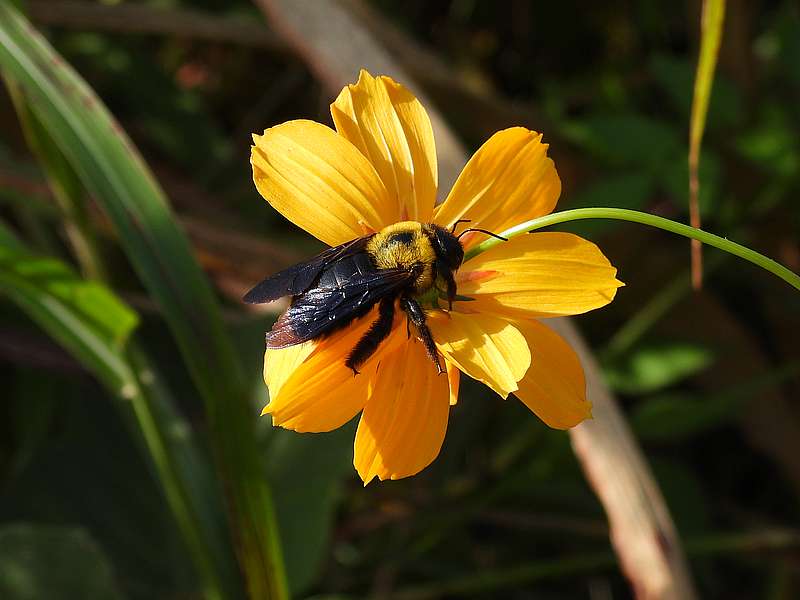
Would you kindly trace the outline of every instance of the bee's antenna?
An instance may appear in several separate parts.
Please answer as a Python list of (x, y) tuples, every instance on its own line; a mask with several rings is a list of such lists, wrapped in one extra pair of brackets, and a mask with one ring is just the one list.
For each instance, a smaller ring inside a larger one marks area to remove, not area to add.
[(455, 221), (451, 228), (451, 232), (453, 235), (457, 227), (460, 223), (468, 223), (472, 221), (469, 219), (460, 219), (456, 221)]
[(484, 229), (476, 228), (467, 228), (458, 235), (457, 238), (458, 239), (468, 232), (480, 232), (501, 240), (504, 241), (508, 241), (508, 239), (499, 235)]

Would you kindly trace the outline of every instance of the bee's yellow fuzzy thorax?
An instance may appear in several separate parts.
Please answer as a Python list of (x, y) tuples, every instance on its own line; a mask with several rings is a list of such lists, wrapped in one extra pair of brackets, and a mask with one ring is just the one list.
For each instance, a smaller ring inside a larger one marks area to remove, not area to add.
[(420, 264), (424, 266), (424, 270), (415, 283), (416, 293), (423, 293), (429, 290), (433, 284), (433, 267), (436, 257), (430, 238), (426, 233), (424, 224), (414, 221), (404, 221), (388, 226), (376, 234), (369, 242), (367, 246), (367, 252), (373, 259), (377, 267), (381, 269), (400, 268), (409, 268), (415, 264)]

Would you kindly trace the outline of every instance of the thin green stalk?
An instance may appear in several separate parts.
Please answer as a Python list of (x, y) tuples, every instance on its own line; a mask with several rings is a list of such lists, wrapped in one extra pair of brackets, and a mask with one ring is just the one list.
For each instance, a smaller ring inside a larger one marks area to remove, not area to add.
[(39, 163), (46, 175), (46, 179), (64, 217), (64, 226), (67, 237), (84, 276), (93, 279), (102, 280), (106, 279), (95, 234), (90, 225), (89, 213), (81, 197), (84, 191), (77, 176), (64, 156), (50, 140), (45, 129), (30, 109), (18, 84), (7, 77), (3, 77), (16, 112), (26, 141), (33, 154), (38, 157)]
[[(205, 500), (193, 495), (201, 490), (191, 490), (176, 454), (177, 444), (169, 439), (170, 435), (163, 426), (175, 421), (174, 415), (167, 414), (170, 407), (158, 402), (157, 397), (164, 392), (151, 389), (160, 383), (151, 375), (151, 365), (147, 355), (131, 340), (126, 354), (134, 373), (134, 384), (131, 388), (129, 400), (148, 454), (154, 465), (168, 503), (180, 530), (202, 584), (203, 596), (209, 600), (223, 600), (231, 593), (238, 593), (237, 582), (232, 576), (233, 572), (231, 562), (227, 556), (223, 556), (225, 541), (223, 535), (217, 535), (215, 524), (207, 521), (214, 516), (207, 513), (203, 520), (195, 506)], [(182, 461), (185, 468), (189, 456)]]
[[(773, 260), (748, 248), (719, 236), (665, 218), (634, 210), (614, 208), (584, 208), (557, 212), (525, 222), (498, 234), (507, 239), (548, 226), (572, 221), (590, 219), (606, 219), (627, 221), (646, 225), (681, 235), (719, 249), (744, 259), (766, 270), (787, 282), (800, 291), (800, 276)], [(465, 254), (465, 261), (499, 244), (501, 240), (490, 238), (471, 249)]]
[[(674, 277), (639, 308), (614, 334), (599, 354), (602, 359), (609, 360), (621, 355), (628, 350), (684, 297), (691, 289), (689, 271), (682, 271)], [(749, 223), (764, 215), (777, 206), (794, 184), (794, 178), (790, 178), (773, 182), (767, 185), (748, 208), (745, 218)], [(704, 269), (706, 276), (724, 263), (731, 255), (724, 253), (715, 253), (707, 262)], [(747, 232), (741, 222), (732, 224), (737, 235), (747, 239)]]

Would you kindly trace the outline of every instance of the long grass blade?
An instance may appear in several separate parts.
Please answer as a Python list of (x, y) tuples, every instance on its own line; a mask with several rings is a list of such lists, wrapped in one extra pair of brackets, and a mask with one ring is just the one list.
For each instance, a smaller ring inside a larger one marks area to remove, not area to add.
[(138, 317), (101, 284), (83, 281), (61, 261), (29, 254), (7, 229), (0, 237), (0, 291), (9, 297), (64, 347), (119, 395), (129, 394), (135, 378), (129, 366), (121, 356), (125, 343), (138, 321)]
[[(695, 82), (691, 114), (690, 133), (690, 143), (688, 159), (689, 185), (690, 222), (693, 227), (701, 228), (701, 221), (699, 203), (699, 163), (701, 146), (722, 33), (726, 0), (704, 0), (701, 27), (701, 42)], [(691, 245), (693, 287), (698, 290), (702, 284), (702, 247), (700, 241), (692, 240)]]
[[(119, 358), (128, 362), (129, 369), (135, 379), (125, 383), (122, 389), (134, 393), (131, 399), (117, 393), (124, 401), (119, 406), (130, 424), (146, 458), (152, 462), (199, 575), (205, 597), (210, 600), (238, 596), (241, 590), (231, 545), (225, 535), (224, 512), (214, 477), (189, 431), (189, 427), (178, 413), (173, 398), (162, 383), (150, 359), (134, 340), (127, 343), (127, 352)], [(77, 174), (31, 110), (18, 84), (8, 79), (6, 83), (30, 149), (39, 160), (60, 210), (70, 246), (86, 278), (105, 284), (107, 270), (92, 227), (86, 202), (87, 193)], [(99, 365), (94, 363), (94, 373)], [(118, 392), (112, 385), (111, 392)]]
[(176, 223), (159, 186), (122, 130), (90, 88), (61, 58), (31, 25), (5, 0), (0, 0), (0, 66), (21, 86), (34, 111), (85, 185), (113, 222), (121, 242), (139, 276), (161, 308), (205, 404), (215, 458), (227, 494), (231, 527), (251, 598), (285, 598), (286, 585), (278, 534), (270, 492), (262, 473), (254, 436), (255, 415), (249, 405), (241, 373), (210, 286), (195, 260), (185, 235)]
[(138, 321), (138, 316), (101, 283), (83, 280), (61, 261), (32, 254), (4, 227), (0, 227), (0, 294), (8, 297), (35, 322), (89, 370), (111, 393), (122, 401), (120, 405), (136, 422), (142, 441), (162, 483), (166, 496), (200, 576), (205, 597), (209, 600), (232, 598), (238, 589), (231, 557), (226, 561), (224, 539), (220, 534), (216, 516), (220, 513), (206, 502), (212, 483), (204, 473), (186, 424), (171, 408), (171, 399), (144, 355), (129, 338)]
[(85, 191), (77, 175), (62, 153), (52, 142), (46, 131), (29, 107), (18, 84), (6, 78), (6, 86), (15, 108), (24, 135), (30, 149), (37, 158), (47, 178), (50, 188), (62, 214), (67, 237), (84, 276), (89, 279), (105, 280), (106, 276), (94, 232), (89, 222), (90, 218), (84, 199)]

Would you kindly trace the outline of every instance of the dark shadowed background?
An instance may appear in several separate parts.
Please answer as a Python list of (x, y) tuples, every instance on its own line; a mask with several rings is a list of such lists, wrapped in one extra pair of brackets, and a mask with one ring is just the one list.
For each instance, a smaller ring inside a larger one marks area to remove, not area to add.
[[(272, 487), (291, 593), (296, 598), (629, 598), (635, 595), (611, 545), (605, 513), (564, 432), (550, 430), (516, 401), (502, 401), (475, 382), (463, 381), (441, 456), (424, 473), (404, 481), (362, 485), (352, 466), (353, 425), (329, 434), (301, 435), (272, 429), (267, 419), (259, 420), (252, 444), (240, 453), (220, 451), (216, 431), (226, 423), (226, 405), (204, 402), (203, 387), (228, 370), (198, 343), (193, 364), (182, 338), (175, 331), (182, 305), (170, 308), (145, 278), (96, 189), (42, 166), (53, 146), (47, 122), (40, 126), (38, 151), (20, 126), (21, 101), (14, 83), (0, 101), (0, 599), (203, 598), (204, 584), (142, 434), (142, 414), (126, 405), (125, 379), (99, 373), (49, 328), (10, 289), (46, 290), (99, 313), (110, 348), (135, 329), (135, 381), (156, 379), (176, 416), (156, 416), (161, 431), (178, 446), (191, 437), (199, 488), (219, 455), (243, 485), (260, 477)], [(695, 293), (689, 283), (689, 243), (661, 232), (613, 221), (564, 226), (600, 244), (627, 284), (608, 308), (574, 319), (594, 352), (660, 487), (678, 531), (698, 597), (788, 599), (800, 596), (800, 351), (800, 295), (783, 282), (745, 262), (705, 249), (705, 286)], [(322, 245), (284, 220), (256, 192), (249, 167), (250, 134), (286, 120), (307, 117), (330, 125), (328, 85), (285, 33), (248, 0), (105, 1), (29, 0), (20, 8), (67, 62), (87, 81), (131, 138), (164, 191), (218, 299), (248, 397), (244, 418), (255, 420), (268, 395), (261, 379), (264, 334), (277, 314), (250, 311), (238, 301), (242, 293), (265, 275), (317, 252)], [(559, 207), (610, 206), (643, 210), (688, 223), (687, 139), (700, 27), (701, 2), (526, 2), (348, 0), (341, 5), (379, 39), (471, 152), (498, 129), (519, 124), (543, 132), (564, 185)], [(756, 249), (800, 271), (800, 9), (793, 1), (753, 2), (729, 1), (700, 165), (702, 227)], [(167, 246), (155, 246), (154, 256), (178, 291), (193, 289)], [(67, 208), (52, 182), (73, 182), (81, 211)], [(209, 500), (210, 521), (209, 531), (225, 532), (225, 510)], [(218, 560), (221, 581), (239, 581), (238, 569), (227, 554)], [(241, 583), (225, 583), (221, 597), (234, 597)], [(81, 288), (90, 278), (103, 281), (102, 290)], [(179, 478), (189, 473), (187, 463), (177, 459)], [(87, 252), (76, 239), (92, 239)]]

